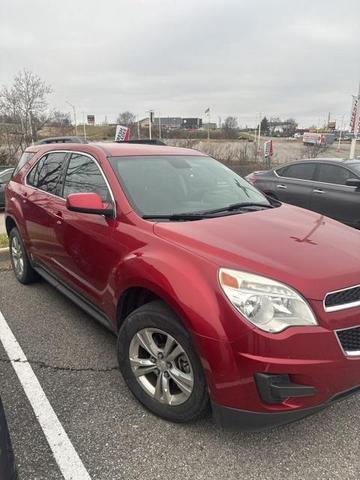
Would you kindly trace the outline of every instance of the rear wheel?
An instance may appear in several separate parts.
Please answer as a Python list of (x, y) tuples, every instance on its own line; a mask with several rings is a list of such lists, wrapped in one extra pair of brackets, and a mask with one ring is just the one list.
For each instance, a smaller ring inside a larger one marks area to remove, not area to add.
[(150, 411), (163, 418), (176, 422), (189, 422), (202, 416), (208, 410), (208, 398), (206, 382), (202, 368), (188, 334), (172, 311), (160, 301), (155, 301), (138, 308), (127, 317), (119, 333), (118, 344), (118, 353), (120, 369), (128, 386), (136, 398)]
[(16, 277), (18, 281), (24, 284), (32, 283), (38, 279), (38, 275), (32, 267), (29, 260), (26, 250), (18, 229), (15, 226), (11, 231), (9, 236), (10, 256), (13, 270)]

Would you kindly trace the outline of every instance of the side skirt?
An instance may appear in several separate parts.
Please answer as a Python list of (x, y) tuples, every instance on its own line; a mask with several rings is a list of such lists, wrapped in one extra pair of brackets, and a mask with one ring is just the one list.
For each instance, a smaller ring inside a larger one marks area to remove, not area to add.
[(62, 281), (58, 279), (51, 273), (48, 270), (37, 264), (36, 263), (33, 267), (39, 275), (43, 278), (60, 292), (68, 298), (83, 310), (97, 321), (110, 330), (114, 333), (114, 329), (110, 320), (105, 314), (88, 300), (84, 298), (84, 297), (67, 286)]

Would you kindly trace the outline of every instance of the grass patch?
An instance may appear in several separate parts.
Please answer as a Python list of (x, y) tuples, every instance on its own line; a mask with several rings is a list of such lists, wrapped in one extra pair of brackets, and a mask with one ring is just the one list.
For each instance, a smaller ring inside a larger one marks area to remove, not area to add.
[(0, 248), (8, 247), (8, 238), (6, 234), (0, 234)]

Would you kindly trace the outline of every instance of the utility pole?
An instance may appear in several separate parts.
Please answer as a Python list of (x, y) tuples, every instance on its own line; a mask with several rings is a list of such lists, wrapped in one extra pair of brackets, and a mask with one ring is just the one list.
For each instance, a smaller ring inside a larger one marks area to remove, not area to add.
[(360, 105), (360, 82), (359, 84), (359, 88), (357, 98), (357, 103), (355, 111), (354, 132), (354, 138), (352, 139), (350, 153), (350, 159), (354, 159), (356, 150), (356, 145), (357, 137), (359, 130), (359, 125)]
[(139, 140), (141, 136), (140, 133), (140, 122), (138, 117), (137, 126), (137, 132), (138, 138)]
[(67, 101), (66, 102), (73, 110), (74, 119), (75, 129), (75, 135), (77, 136), (78, 132), (77, 134), (77, 123), (76, 114), (76, 110), (74, 105)]

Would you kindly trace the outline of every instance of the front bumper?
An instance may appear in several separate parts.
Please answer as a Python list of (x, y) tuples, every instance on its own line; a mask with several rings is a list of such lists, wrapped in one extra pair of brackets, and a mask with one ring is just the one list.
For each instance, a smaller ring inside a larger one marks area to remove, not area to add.
[(308, 408), (267, 413), (243, 410), (221, 406), (212, 401), (212, 410), (214, 421), (220, 426), (226, 429), (232, 430), (251, 431), (260, 431), (294, 422), (318, 412), (326, 408), (335, 402), (346, 398), (360, 391), (360, 385), (345, 392), (342, 392), (323, 404)]
[[(243, 335), (232, 342), (221, 341), (202, 337), (197, 339), (197, 345), (200, 350), (212, 400), (214, 416), (219, 423), (240, 429), (255, 430), (291, 422), (321, 410), (337, 400), (358, 391), (360, 386), (360, 356), (354, 357), (346, 356), (340, 346), (335, 332), (338, 328), (360, 325), (360, 308), (355, 308), (327, 317), (328, 322), (312, 327), (292, 327), (278, 334), (269, 334), (254, 328), (247, 328)], [(260, 374), (267, 376), (274, 375), (290, 379), (289, 398), (282, 389), (279, 401), (273, 401), (262, 394), (256, 377)], [(298, 386), (305, 386), (309, 388), (306, 395), (299, 394)], [(291, 393), (294, 386), (296, 395)]]

